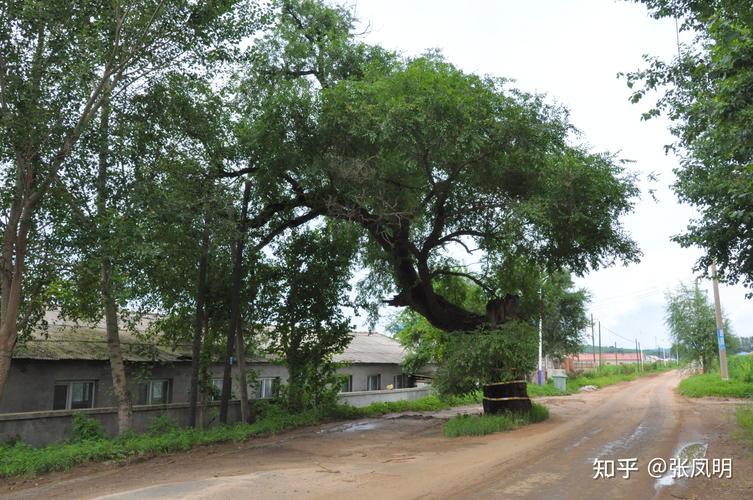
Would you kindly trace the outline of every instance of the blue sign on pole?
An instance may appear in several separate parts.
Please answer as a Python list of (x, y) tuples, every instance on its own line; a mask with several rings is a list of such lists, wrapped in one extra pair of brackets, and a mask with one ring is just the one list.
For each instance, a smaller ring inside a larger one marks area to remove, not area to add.
[(720, 350), (726, 350), (725, 342), (724, 337), (723, 331), (720, 327), (718, 330), (717, 328), (717, 335), (718, 345)]

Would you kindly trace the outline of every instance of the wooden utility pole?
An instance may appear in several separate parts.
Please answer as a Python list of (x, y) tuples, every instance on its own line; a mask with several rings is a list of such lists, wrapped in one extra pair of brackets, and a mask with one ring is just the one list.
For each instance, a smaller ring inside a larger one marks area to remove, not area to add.
[(617, 349), (617, 345), (615, 340), (614, 346), (615, 362), (616, 367), (619, 363), (618, 362)]
[(636, 359), (636, 371), (639, 371), (640, 366), (639, 349), (639, 345), (636, 337), (635, 341)]
[(599, 348), (599, 368), (600, 368), (603, 362), (602, 353), (601, 332), (600, 320), (598, 323), (598, 328)]
[(641, 345), (640, 341), (639, 343), (638, 341), (639, 360), (639, 365), (640, 371), (643, 371), (643, 353)]
[(596, 351), (595, 342), (594, 327), (594, 323), (593, 314), (591, 314), (591, 320), (592, 342), (592, 346), (593, 364), (594, 369), (596, 366)]
[(712, 282), (715, 305), (716, 331), (719, 354), (721, 379), (725, 381), (729, 380), (727, 363), (726, 348), (724, 337), (724, 331), (721, 310), (720, 299), (715, 261), (712, 261), (711, 265), (712, 277)]

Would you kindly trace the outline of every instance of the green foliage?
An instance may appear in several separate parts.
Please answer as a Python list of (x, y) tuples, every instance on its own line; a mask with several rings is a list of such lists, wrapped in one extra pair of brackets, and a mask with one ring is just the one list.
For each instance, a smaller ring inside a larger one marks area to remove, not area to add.
[(680, 394), (690, 397), (700, 397), (711, 396), (722, 397), (753, 398), (753, 357), (745, 355), (729, 356), (728, 361), (729, 374), (730, 380), (722, 381), (718, 369), (712, 372), (691, 376), (681, 381), (679, 385)]
[(734, 379), (749, 383), (753, 383), (753, 356), (746, 355), (742, 356), (731, 356), (728, 361), (729, 376)]
[(350, 289), (349, 280), (355, 248), (352, 232), (338, 225), (330, 226), (295, 233), (276, 247), (278, 260), (271, 262), (261, 293), (267, 296), (261, 299), (269, 304), (269, 317), (274, 328), (267, 336), (269, 340), (266, 352), (285, 360), (289, 375), (288, 385), (285, 390), (289, 409), (295, 411), (333, 405), (339, 386), (333, 356), (343, 351), (351, 341), (350, 322), (341, 308), (350, 304), (347, 294)]
[(689, 397), (705, 397), (709, 396), (722, 397), (749, 398), (753, 398), (753, 383), (746, 382), (736, 379), (731, 379), (728, 381), (722, 381), (718, 372), (713, 372), (704, 374), (695, 375), (683, 380), (679, 385), (679, 390), (682, 395)]
[(522, 426), (547, 420), (549, 417), (549, 410), (544, 406), (534, 402), (530, 413), (519, 414), (506, 412), (498, 415), (459, 415), (449, 420), (443, 427), (443, 433), (445, 437), (478, 436), (517, 429)]
[(520, 321), (511, 321), (499, 326), (496, 330), (457, 334), (445, 334), (444, 345), (444, 355), (433, 384), (441, 394), (463, 394), (479, 390), (482, 384), (516, 379), (522, 377), (536, 366), (537, 336), (535, 328), (528, 323)]
[(74, 443), (78, 443), (88, 441), (94, 441), (104, 439), (105, 435), (104, 431), (98, 421), (81, 413), (74, 413), (71, 436), (70, 440)]
[[(705, 370), (709, 369), (717, 356), (718, 348), (714, 307), (706, 296), (701, 291), (696, 283), (692, 288), (682, 284), (673, 292), (668, 292), (666, 298), (667, 303), (665, 322), (682, 357), (701, 361)], [(736, 352), (736, 339), (733, 335), (728, 321), (723, 315), (725, 343), (730, 352)]]
[(153, 418), (149, 425), (147, 429), (147, 433), (153, 435), (161, 434), (176, 431), (178, 428), (178, 424), (172, 419), (166, 415), (163, 414)]
[[(594, 153), (572, 141), (573, 129), (563, 108), (546, 103), (542, 97), (512, 89), (506, 80), (466, 74), (434, 52), (415, 58), (405, 58), (359, 44), (349, 32), (353, 25), (351, 17), (313, 2), (286, 2), (273, 30), (257, 45), (260, 52), (248, 69), (249, 120), (243, 129), (248, 132), (249, 156), (258, 161), (265, 180), (281, 190), (291, 186), (305, 208), (359, 229), (361, 256), (370, 273), (361, 285), (362, 298), (373, 306), (391, 294), (391, 305), (410, 307), (442, 331), (472, 331), (484, 324), (484, 312), (470, 309), (438, 292), (441, 278), (461, 272), (452, 251), (475, 248), (474, 257), (482, 261), (477, 271), (462, 271), (484, 289), (484, 303), (497, 295), (499, 263), (515, 257), (554, 269), (566, 267), (574, 272), (637, 259), (640, 253), (620, 225), (619, 216), (632, 210), (632, 200), (638, 193), (633, 178), (611, 154)], [(321, 29), (310, 30), (316, 22), (323, 22)]]
[(749, 63), (753, 57), (753, 17), (750, 2), (737, 0), (642, 0), (656, 17), (668, 17), (682, 20), (681, 30), (693, 35), (693, 42), (682, 46), (680, 55), (671, 61), (664, 61), (654, 57), (647, 58), (647, 68), (628, 75), (628, 85), (643, 84), (633, 93), (632, 102), (637, 102), (656, 89), (662, 93), (655, 107), (644, 115), (648, 118), (663, 113), (673, 120), (672, 132), (678, 140), (671, 147), (680, 156), (681, 164), (675, 171), (677, 178), (674, 189), (681, 201), (692, 204), (701, 215), (687, 226), (687, 231), (674, 239), (684, 246), (698, 246), (706, 250), (695, 266), (705, 275), (713, 259), (718, 263), (720, 277), (729, 282), (741, 282), (749, 288), (753, 285), (753, 252), (751, 248), (753, 212), (751, 208), (753, 147), (753, 132), (750, 123), (753, 112), (753, 66)]
[(11, 445), (0, 445), (0, 477), (37, 474), (55, 470), (65, 470), (87, 462), (113, 460), (126, 460), (139, 456), (147, 457), (183, 451), (199, 446), (232, 441), (239, 442), (253, 437), (279, 433), (289, 429), (315, 424), (325, 420), (373, 417), (388, 413), (410, 411), (434, 411), (460, 405), (480, 403), (480, 394), (472, 394), (465, 397), (440, 398), (433, 396), (410, 401), (378, 403), (362, 408), (341, 405), (323, 409), (309, 410), (293, 415), (283, 408), (265, 401), (254, 401), (259, 417), (255, 424), (240, 424), (214, 427), (209, 429), (179, 428), (167, 419), (157, 417), (146, 434), (126, 433), (112, 440), (105, 439), (103, 434), (96, 437), (89, 430), (85, 436), (92, 436), (76, 442), (55, 444), (42, 448), (34, 448), (22, 442)]
[[(544, 353), (554, 357), (559, 357), (578, 351), (580, 347), (581, 333), (588, 323), (585, 311), (588, 296), (585, 290), (575, 290), (569, 272), (552, 272), (544, 278), (530, 266), (518, 264), (512, 271), (508, 269), (499, 273), (500, 294), (515, 293), (520, 294), (519, 311), (521, 316), (530, 318), (529, 323), (532, 328), (538, 328), (539, 314), (543, 313), (543, 329)], [(433, 326), (422, 316), (406, 308), (396, 316), (389, 328), (395, 332), (395, 336), (408, 350), (404, 363), (405, 370), (414, 374), (430, 362), (442, 366), (445, 362), (445, 358), (454, 359), (455, 355), (448, 354), (448, 343), (452, 338)], [(438, 281), (439, 289), (444, 296), (470, 310), (482, 312), (485, 308), (485, 295), (482, 287), (463, 277), (449, 276)], [(473, 344), (453, 342), (453, 350)]]

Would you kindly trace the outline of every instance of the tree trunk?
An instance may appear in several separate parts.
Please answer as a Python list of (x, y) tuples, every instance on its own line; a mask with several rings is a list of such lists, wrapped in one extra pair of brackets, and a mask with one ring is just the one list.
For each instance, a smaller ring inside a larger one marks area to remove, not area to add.
[(204, 309), (206, 290), (206, 281), (208, 262), (209, 240), (208, 230), (205, 226), (202, 242), (201, 252), (199, 260), (199, 272), (196, 299), (196, 305), (192, 354), (190, 393), (189, 420), (189, 426), (196, 427), (197, 409), (199, 394), (199, 380), (201, 359), (202, 333), (204, 318)]
[(235, 335), (235, 348), (238, 361), (238, 382), (241, 399), (241, 422), (250, 422), (250, 409), (248, 403), (248, 388), (246, 384), (246, 345), (243, 339), (243, 331), (241, 327), (241, 290), (243, 286), (243, 251), (246, 238), (246, 228), (248, 216), (248, 203), (251, 196), (251, 181), (246, 181), (243, 186), (243, 198), (240, 218), (238, 222), (238, 231), (233, 258), (233, 271), (230, 304), (230, 324), (228, 330), (228, 338)]
[(106, 330), (112, 380), (114, 393), (117, 401), (118, 421), (118, 433), (122, 434), (132, 428), (132, 402), (130, 392), (127, 385), (127, 380), (119, 335), (117, 311), (117, 306), (112, 295), (111, 285), (112, 267), (109, 259), (104, 259), (101, 268), (101, 287), (102, 299), (105, 311)]
[(22, 201), (22, 194), (17, 191), (22, 190), (24, 185), (18, 177), (16, 184), (17, 196), (13, 203), (3, 236), (2, 263), (0, 271), (2, 275), (0, 282), (0, 401), (2, 400), (11, 365), (12, 353), (17, 340), (18, 314), (22, 299), (22, 283), (25, 267), (25, 258), (27, 250), (27, 241), (30, 228), (33, 209), (28, 203)]
[(225, 424), (227, 423), (228, 415), (228, 408), (231, 395), (232, 373), (231, 357), (233, 356), (233, 352), (235, 340), (235, 332), (227, 336), (226, 350), (225, 355), (223, 375), (222, 393), (221, 394), (219, 418), (220, 423)]
[[(212, 376), (210, 371), (211, 357), (211, 343), (204, 342), (202, 346), (202, 354), (200, 358), (200, 378), (199, 407), (197, 423), (200, 429), (206, 427), (206, 405), (208, 393), (207, 389), (212, 386)], [(203, 321), (203, 338), (209, 340), (209, 314), (205, 303)]]
[(247, 372), (245, 360), (245, 344), (243, 335), (242, 324), (239, 317), (237, 324), (236, 347), (238, 362), (239, 381), (240, 385), (239, 389), (241, 404), (241, 421), (245, 423), (253, 423), (254, 417), (251, 408), (249, 404), (247, 382)]
[(290, 356), (288, 356), (286, 360), (288, 371), (288, 410), (292, 413), (299, 412), (302, 408), (302, 400), (300, 375), (297, 360)]
[(112, 284), (113, 267), (111, 257), (108, 252), (113, 251), (108, 240), (110, 232), (107, 210), (109, 153), (109, 126), (110, 108), (108, 95), (105, 99), (101, 109), (99, 162), (96, 186), (97, 192), (96, 202), (97, 214), (97, 227), (99, 242), (99, 257), (101, 261), (100, 294), (105, 317), (107, 342), (114, 393), (117, 401), (118, 421), (118, 433), (122, 434), (132, 428), (132, 403), (126, 375), (119, 334), (117, 306), (113, 295)]

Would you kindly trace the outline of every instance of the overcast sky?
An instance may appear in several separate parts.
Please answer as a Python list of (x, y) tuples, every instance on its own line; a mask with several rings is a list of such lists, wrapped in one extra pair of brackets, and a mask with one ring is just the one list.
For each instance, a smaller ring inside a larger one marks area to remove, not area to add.
[[(681, 248), (669, 238), (683, 230), (694, 213), (692, 208), (679, 204), (670, 188), (677, 159), (664, 153), (663, 146), (673, 141), (664, 118), (643, 122), (639, 118), (649, 103), (636, 105), (628, 103), (629, 90), (616, 73), (632, 71), (642, 66), (642, 54), (654, 54), (668, 59), (677, 54), (675, 23), (671, 20), (658, 21), (649, 17), (644, 5), (610, 0), (463, 0), (359, 0), (354, 5), (358, 18), (372, 26), (366, 40), (414, 56), (434, 47), (440, 49), (449, 61), (468, 72), (513, 78), (518, 88), (547, 94), (550, 100), (569, 107), (573, 124), (584, 133), (581, 140), (597, 151), (619, 152), (620, 157), (635, 161), (630, 168), (639, 172), (644, 180), (649, 172), (659, 173), (655, 202), (646, 192), (647, 182), (641, 182), (644, 193), (634, 213), (622, 221), (644, 253), (642, 263), (592, 272), (577, 281), (592, 293), (591, 313), (602, 323), (602, 344), (629, 347), (636, 336), (644, 348), (670, 344), (669, 336), (663, 323), (665, 290), (693, 279), (692, 267), (701, 250)], [(742, 286), (721, 287), (722, 303), (737, 335), (753, 336), (749, 328), (753, 313)], [(711, 294), (710, 283), (701, 283)]]

